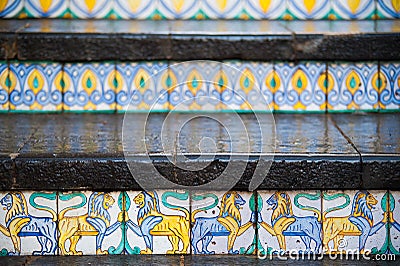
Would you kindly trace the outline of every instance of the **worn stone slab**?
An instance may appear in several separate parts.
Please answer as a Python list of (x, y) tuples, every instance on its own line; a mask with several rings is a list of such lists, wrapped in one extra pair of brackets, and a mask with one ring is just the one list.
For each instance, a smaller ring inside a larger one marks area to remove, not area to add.
[(17, 44), (7, 55), (3, 49), (0, 56), (7, 59), (24, 60), (46, 60), (64, 62), (116, 60), (128, 61), (145, 60), (183, 60), (204, 59), (223, 60), (227, 59), (260, 60), (343, 60), (351, 61), (360, 60), (400, 60), (400, 53), (396, 45), (400, 39), (397, 21), (316, 21), (304, 22), (292, 21), (288, 22), (270, 21), (132, 21), (112, 21), (62, 20), (0, 20), (0, 37), (1, 47), (17, 38)]

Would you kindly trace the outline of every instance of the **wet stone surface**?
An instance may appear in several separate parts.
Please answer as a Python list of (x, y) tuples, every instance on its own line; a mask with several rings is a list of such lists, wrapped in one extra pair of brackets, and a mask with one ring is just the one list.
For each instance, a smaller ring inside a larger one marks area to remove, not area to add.
[[(296, 189), (301, 182), (303, 189), (400, 189), (400, 158), (399, 153), (400, 125), (396, 119), (396, 114), (370, 114), (366, 115), (344, 114), (325, 115), (321, 114), (302, 115), (286, 114), (275, 114), (276, 138), (272, 143), (276, 145), (274, 157), (268, 154), (258, 157), (259, 151), (271, 151), (271, 146), (263, 146), (259, 140), (261, 135), (253, 115), (241, 114), (240, 119), (245, 122), (248, 135), (244, 136), (231, 114), (215, 115), (230, 128), (228, 135), (222, 125), (206, 118), (195, 119), (182, 127), (178, 139), (174, 128), (187, 118), (187, 114), (178, 114), (166, 124), (162, 125), (166, 114), (155, 114), (148, 119), (146, 136), (142, 138), (140, 124), (147, 119), (144, 114), (134, 114), (135, 123), (132, 127), (133, 145), (128, 150), (130, 155), (134, 156), (133, 171), (135, 177), (149, 177), (148, 167), (155, 169), (169, 180), (177, 184), (188, 186), (198, 186), (209, 182), (219, 177), (223, 173), (229, 162), (237, 175), (234, 190), (248, 190), (258, 162), (272, 163), (269, 172), (262, 172), (260, 189)], [(0, 119), (0, 176), (2, 189), (52, 189), (63, 190), (74, 189), (111, 190), (140, 189), (139, 185), (133, 177), (124, 158), (122, 139), (122, 114), (40, 114), (36, 115), (18, 114), (1, 114)], [(168, 128), (166, 136), (167, 142), (178, 145), (183, 155), (171, 156), (163, 148), (160, 132), (164, 125)], [(203, 135), (214, 141), (204, 143), (201, 150), (198, 145)], [(199, 151), (211, 152), (209, 157), (198, 157)], [(194, 171), (190, 171), (204, 165), (206, 161), (206, 168)], [(174, 158), (178, 160), (179, 166), (175, 165)], [(196, 128), (196, 135), (191, 131)], [(229, 155), (232, 150), (236, 154)]]

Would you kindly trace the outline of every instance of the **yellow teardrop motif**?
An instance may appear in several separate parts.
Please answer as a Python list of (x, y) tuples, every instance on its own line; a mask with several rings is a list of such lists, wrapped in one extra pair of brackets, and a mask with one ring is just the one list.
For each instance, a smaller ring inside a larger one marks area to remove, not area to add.
[(48, 12), (48, 11), (50, 8), (53, 1), (54, 0), (40, 0), (40, 4), (42, 8), (42, 10), (44, 13)]
[(43, 88), (44, 84), (44, 79), (41, 73), (36, 69), (34, 69), (30, 74), (28, 78), (28, 85), (35, 95)]
[(346, 79), (346, 88), (350, 91), (352, 95), (359, 89), (360, 85), (360, 79), (357, 73), (353, 70), (349, 73), (349, 74)]
[(142, 95), (149, 87), (150, 82), (149, 77), (149, 75), (143, 68), (139, 69), (134, 79), (135, 89), (139, 90)]
[[(216, 76), (215, 74), (214, 81), (214, 86), (216, 90), (220, 93), (222, 93), (226, 89), (228, 84), (228, 80), (227, 76), (223, 70), (220, 70)], [(221, 81), (222, 79), (222, 83), (221, 85)]]
[[(373, 76), (371, 80), (371, 84), (374, 89), (375, 90), (380, 93), (383, 91), (386, 86), (387, 82), (386, 78), (384, 74), (379, 75), (379, 72), (376, 72)], [(379, 80), (380, 78), (380, 82)]]
[(170, 93), (176, 88), (177, 83), (177, 79), (175, 73), (170, 69), (166, 69), (168, 70), (164, 72), (161, 78), (161, 82), (163, 89)]
[(298, 69), (294, 74), (292, 77), (292, 86), (295, 91), (300, 95), (305, 88), (307, 87), (308, 83), (307, 77), (302, 69)]
[(240, 78), (240, 85), (241, 89), (245, 92), (246, 95), (253, 89), (254, 85), (254, 80), (255, 80), (254, 76), (250, 70), (246, 68), (243, 72)]
[(115, 70), (109, 75), (108, 80), (108, 84), (111, 89), (115, 92), (117, 93), (118, 92), (122, 89), (124, 80), (123, 80), (122, 76), (119, 71)]
[(90, 14), (92, 12), (96, 4), (96, 0), (84, 0)]
[(400, 9), (400, 1), (398, 0), (392, 0), (392, 5), (394, 9), (396, 12), (397, 13), (399, 13)]
[(316, 1), (317, 0), (304, 0), (304, 4), (308, 13), (310, 14), (312, 11), (315, 5)]
[(217, 4), (221, 11), (225, 11), (223, 10), (225, 9), (227, 4), (227, 0), (216, 0)]
[(279, 73), (278, 75), (274, 69), (273, 71), (268, 74), (266, 78), (265, 83), (268, 89), (273, 93), (277, 92), (281, 85), (281, 78), (280, 80)]
[(172, 0), (175, 8), (178, 13), (182, 10), (184, 4), (184, 0)]
[(265, 13), (267, 12), (270, 6), (271, 2), (271, 0), (259, 0), (260, 6), (262, 11)]
[(132, 12), (137, 12), (135, 11), (139, 8), (141, 1), (141, 0), (125, 0), (127, 1), (130, 8)]
[(187, 85), (189, 89), (192, 93), (194, 95), (196, 95), (197, 92), (202, 86), (203, 77), (201, 75), (196, 69), (193, 69), (187, 78)]
[(7, 5), (8, 1), (4, 0), (1, 0), (3, 1), (0, 1), (0, 12), (4, 10)]
[(97, 81), (96, 77), (93, 72), (89, 69), (87, 69), (84, 73), (81, 82), (82, 86), (87, 95), (91, 95), (91, 94), (97, 87)]
[(347, 0), (348, 4), (349, 7), (351, 12), (352, 12), (354, 15), (359, 7), (360, 3), (361, 0)]
[(325, 93), (326, 93), (330, 92), (333, 88), (334, 84), (334, 80), (331, 74), (329, 72), (327, 76), (326, 75), (324, 72), (323, 75), (322, 73), (318, 79), (318, 85), (321, 90)]

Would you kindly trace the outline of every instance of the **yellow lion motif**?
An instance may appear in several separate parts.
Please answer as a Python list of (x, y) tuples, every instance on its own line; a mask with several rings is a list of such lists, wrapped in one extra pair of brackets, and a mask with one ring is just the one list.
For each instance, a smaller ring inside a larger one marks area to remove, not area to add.
[[(183, 212), (186, 216), (174, 215), (166, 215), (160, 212), (157, 194), (154, 192), (140, 192), (134, 199), (135, 204), (140, 207), (137, 218), (138, 224), (146, 244), (146, 250), (142, 250), (140, 254), (151, 254), (153, 251), (153, 236), (168, 236), (168, 239), (172, 246), (172, 249), (167, 251), (167, 254), (182, 254), (186, 253), (189, 246), (190, 215), (186, 208), (179, 207), (173, 208)], [(182, 242), (182, 249), (179, 251), (179, 242)]]
[[(211, 241), (214, 236), (227, 236), (227, 249), (229, 254), (238, 254), (239, 252), (233, 249), (236, 238), (244, 233), (252, 225), (251, 221), (241, 226), (242, 218), (239, 209), (247, 202), (236, 192), (234, 191), (229, 191), (222, 196), (220, 211), (217, 217), (199, 217), (194, 220), (194, 225), (192, 231), (192, 246), (195, 254), (213, 254), (214, 252), (208, 250), (208, 247)], [(198, 209), (192, 212), (192, 218), (199, 212), (204, 210), (202, 209)], [(201, 250), (198, 249), (198, 244), (201, 240)]]
[[(58, 215), (59, 221), (59, 230), (60, 234), (59, 239), (59, 246), (61, 251), (61, 255), (82, 255), (82, 251), (76, 251), (76, 246), (81, 236), (96, 236), (96, 254), (108, 254), (108, 252), (100, 250), (105, 235), (108, 234), (107, 230), (110, 226), (110, 215), (107, 210), (113, 205), (115, 201), (111, 195), (107, 193), (95, 192), (89, 197), (88, 209), (88, 213), (80, 216), (72, 216), (66, 217), (64, 216), (67, 211), (74, 209), (74, 207), (68, 207), (62, 210)], [(70, 242), (70, 246), (69, 251), (66, 250), (65, 243), (68, 239)]]
[(334, 242), (334, 250), (338, 251), (338, 245), (345, 236), (359, 236), (359, 248), (361, 253), (364, 251), (365, 243), (373, 228), (373, 220), (372, 209), (378, 202), (373, 195), (366, 191), (358, 191), (354, 197), (351, 213), (349, 216), (341, 217), (332, 217), (326, 218), (324, 213), (323, 220), (323, 244), (326, 251), (331, 252), (328, 244), (332, 239)]

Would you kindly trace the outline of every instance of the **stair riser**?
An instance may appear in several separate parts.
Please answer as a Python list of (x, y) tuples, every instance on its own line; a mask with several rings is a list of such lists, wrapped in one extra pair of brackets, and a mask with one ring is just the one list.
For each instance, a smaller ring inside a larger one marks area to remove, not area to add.
[[(370, 111), (398, 111), (400, 104), (400, 64), (396, 62), (310, 62), (304, 61), (299, 63), (285, 62), (266, 63), (247, 61), (226, 61), (222, 63), (207, 61), (196, 61), (182, 63), (160, 61), (115, 63), (110, 62), (90, 63), (47, 63), (18, 61), (9, 63), (4, 62), (0, 63), (0, 75), (1, 85), (0, 110), (5, 111), (43, 111), (47, 112), (62, 111), (124, 111), (133, 97), (129, 107), (130, 111), (151, 111), (166, 112), (171, 110), (182, 111), (254, 111), (324, 112), (355, 111), (359, 110)], [(240, 98), (233, 99), (233, 94)]]
[(85, 1), (69, 0), (62, 1), (58, 0), (49, 1), (17, 0), (9, 0), (0, 11), (0, 17), (35, 18), (51, 17), (56, 18), (69, 18), (128, 19), (253, 19), (280, 19), (284, 20), (303, 19), (361, 19), (400, 18), (400, 13), (397, 1), (369, 0), (358, 1), (336, 0), (306, 1), (298, 0), (288, 1), (284, 0), (264, 1), (250, 0), (246, 1), (236, 0), (225, 1), (205, 0), (189, 0), (175, 1), (161, 0), (141, 1), (130, 3), (123, 0), (108, 1), (102, 0)]

